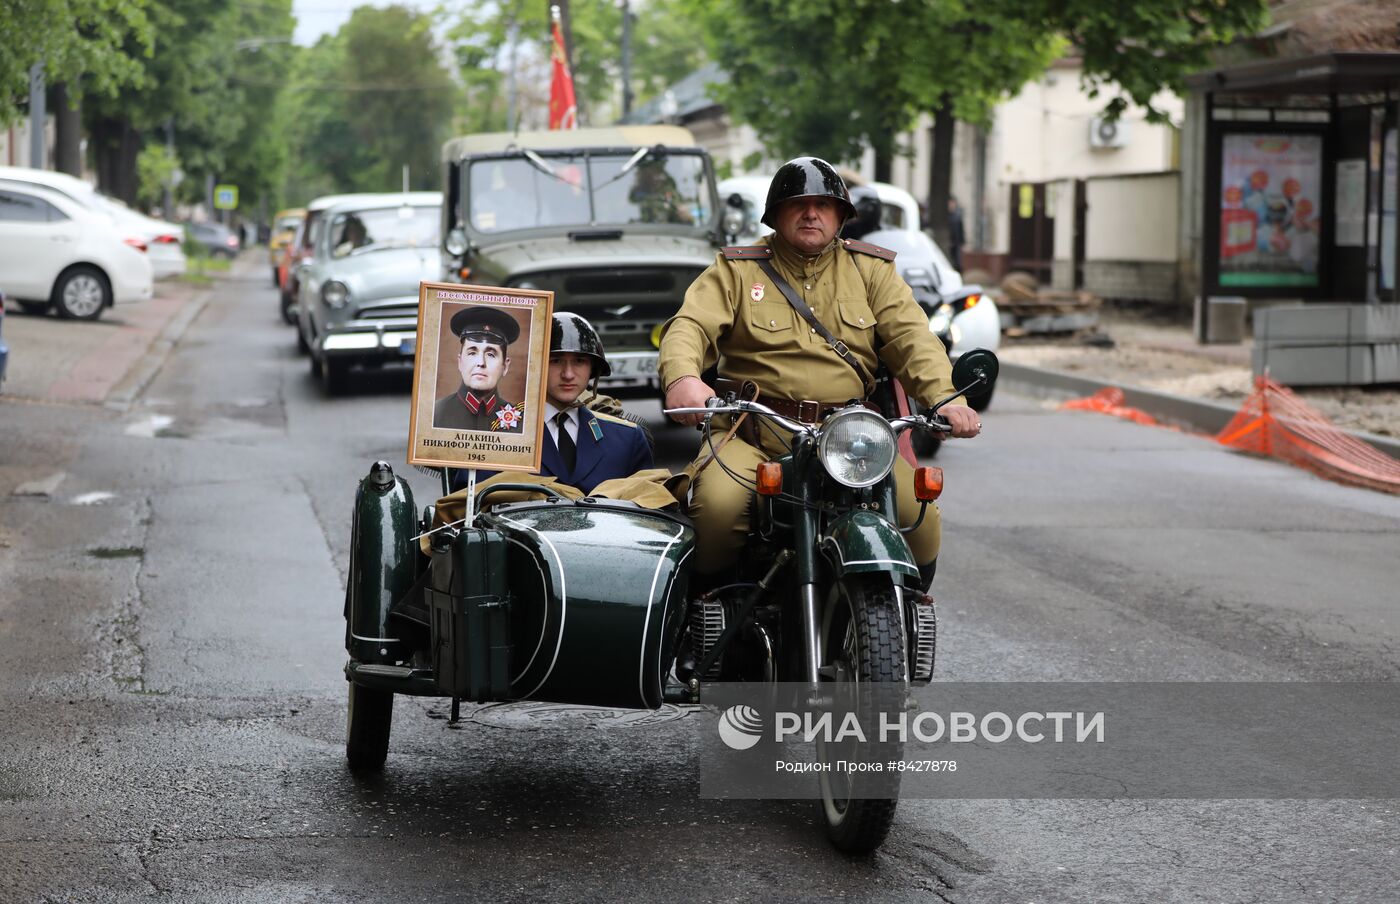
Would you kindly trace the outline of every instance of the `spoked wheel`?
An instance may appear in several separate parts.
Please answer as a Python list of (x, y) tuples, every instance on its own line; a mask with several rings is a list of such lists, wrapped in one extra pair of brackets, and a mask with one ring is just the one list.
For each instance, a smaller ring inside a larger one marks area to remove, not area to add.
[[(821, 639), (825, 666), (822, 675), (831, 681), (856, 685), (899, 685), (905, 681), (905, 646), (899, 602), (887, 575), (858, 575), (840, 582), (823, 623)], [(850, 853), (867, 853), (881, 846), (893, 823), (900, 783), (900, 772), (846, 772), (834, 770), (820, 773), (821, 807), (829, 839), (838, 849)], [(818, 756), (824, 763), (844, 759), (881, 763), (902, 758), (902, 744), (873, 740), (865, 742), (818, 744)], [(866, 699), (852, 694), (851, 699)]]
[(386, 760), (392, 720), (393, 692), (366, 688), (349, 681), (346, 753), (349, 767), (356, 771), (376, 771), (382, 769)]

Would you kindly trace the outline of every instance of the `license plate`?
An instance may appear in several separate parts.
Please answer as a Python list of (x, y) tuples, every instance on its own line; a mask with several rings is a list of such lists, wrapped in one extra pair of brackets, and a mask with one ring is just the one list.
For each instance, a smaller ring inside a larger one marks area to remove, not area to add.
[(400, 340), (399, 350), (402, 355), (409, 356), (414, 355), (416, 347), (416, 337), (411, 337)]
[(633, 378), (655, 376), (657, 372), (658, 355), (654, 353), (622, 353), (608, 356), (612, 376)]

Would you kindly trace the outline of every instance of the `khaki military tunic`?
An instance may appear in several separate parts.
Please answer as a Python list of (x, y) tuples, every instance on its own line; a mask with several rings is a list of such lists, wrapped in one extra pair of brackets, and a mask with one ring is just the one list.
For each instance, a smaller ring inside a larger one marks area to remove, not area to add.
[[(755, 381), (766, 395), (796, 400), (841, 401), (866, 395), (856, 372), (795, 311), (754, 260), (726, 260), (722, 254), (688, 289), (682, 309), (665, 325), (658, 366), (664, 387), (685, 376), (697, 376), (716, 362), (722, 377)], [(891, 261), (845, 250), (838, 241), (818, 256), (805, 257), (773, 235), (759, 243), (773, 247), (772, 264), (811, 309), (821, 323), (846, 345), (871, 376), (881, 358), (912, 396), (929, 406), (952, 391), (950, 364), (941, 342), (928, 328), (928, 319)]]
[[(681, 310), (666, 324), (660, 348), (659, 368), (664, 387), (716, 364), (721, 377), (756, 382), (763, 396), (836, 403), (867, 395), (859, 376), (788, 303), (754, 259), (726, 259), (723, 254), (689, 287)], [(772, 264), (816, 315), (872, 376), (881, 359), (917, 401), (928, 406), (952, 392), (951, 366), (941, 341), (928, 330), (928, 319), (891, 261), (845, 249), (839, 239), (818, 256), (804, 256), (773, 234), (760, 243), (773, 247)], [(696, 569), (704, 575), (730, 568), (745, 539), (752, 494), (713, 463), (698, 474), (692, 486), (689, 514), (697, 527)], [(758, 463), (785, 452), (787, 445), (766, 435), (761, 450), (736, 437), (723, 448), (720, 458), (735, 471), (750, 476)], [(941, 531), (936, 506), (931, 505), (920, 529), (905, 536), (919, 565), (936, 559)], [(900, 524), (909, 526), (920, 508), (913, 495), (912, 470), (902, 458), (895, 461)], [(696, 464), (709, 454), (703, 445)]]

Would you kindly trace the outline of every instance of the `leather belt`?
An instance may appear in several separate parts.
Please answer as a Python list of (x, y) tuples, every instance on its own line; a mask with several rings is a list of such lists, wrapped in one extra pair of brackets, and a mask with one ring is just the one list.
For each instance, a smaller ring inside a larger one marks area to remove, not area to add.
[[(824, 402), (812, 400), (793, 400), (759, 394), (758, 401), (779, 415), (806, 424), (816, 424), (825, 414), (850, 404), (851, 400), (835, 402)], [(726, 378), (717, 378), (714, 385), (715, 390), (721, 394), (732, 392), (743, 398), (743, 382)], [(880, 408), (869, 402), (861, 402), (865, 407), (878, 412)]]

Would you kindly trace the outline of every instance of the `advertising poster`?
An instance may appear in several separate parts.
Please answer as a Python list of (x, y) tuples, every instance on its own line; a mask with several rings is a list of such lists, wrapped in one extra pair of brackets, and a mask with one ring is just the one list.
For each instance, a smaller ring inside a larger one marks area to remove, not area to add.
[(529, 290), (425, 282), (421, 284), (408, 461), (413, 464), (497, 470), (535, 471), (539, 468), (553, 293)]
[(1322, 136), (1253, 133), (1227, 134), (1223, 139), (1219, 284), (1227, 287), (1314, 287), (1319, 284), (1317, 271), (1321, 228)]

